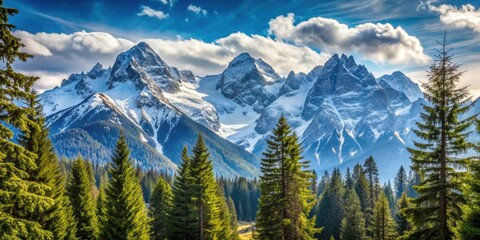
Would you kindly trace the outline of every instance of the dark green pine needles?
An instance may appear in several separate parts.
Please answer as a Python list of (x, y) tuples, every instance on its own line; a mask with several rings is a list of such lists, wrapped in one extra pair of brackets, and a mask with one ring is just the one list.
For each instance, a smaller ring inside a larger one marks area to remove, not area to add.
[(174, 193), (172, 207), (169, 214), (169, 229), (168, 234), (171, 239), (187, 240), (194, 239), (197, 222), (197, 215), (195, 214), (194, 203), (192, 197), (193, 191), (192, 193), (193, 180), (190, 169), (190, 157), (189, 159), (187, 148), (185, 147), (182, 152), (182, 162), (177, 171), (177, 174), (175, 178), (172, 192)]
[(296, 136), (292, 131), (283, 115), (279, 120), (273, 133), (267, 141), (267, 148), (261, 163), (261, 169), (263, 174), (260, 178), (260, 195), (259, 210), (257, 214), (256, 229), (255, 237), (258, 239), (312, 239), (317, 230), (314, 226), (315, 222), (315, 217), (309, 218), (310, 211), (315, 203), (315, 196), (311, 189), (313, 177), (312, 171), (308, 169), (308, 162), (302, 160), (300, 147)]
[(93, 193), (93, 183), (91, 180), (92, 177), (87, 169), (89, 163), (79, 157), (73, 161), (72, 167), (67, 187), (67, 192), (72, 206), (73, 214), (75, 219), (77, 231), (76, 236), (80, 239), (96, 239), (98, 236), (98, 224)]
[(408, 148), (413, 163), (412, 168), (423, 177), (419, 186), (414, 187), (419, 194), (418, 198), (413, 199), (409, 208), (403, 210), (412, 221), (413, 229), (407, 233), (409, 239), (436, 239), (447, 240), (455, 237), (457, 228), (462, 217), (462, 212), (460, 206), (465, 200), (461, 190), (461, 181), (465, 172), (465, 168), (470, 159), (461, 157), (473, 145), (466, 140), (474, 117), (467, 117), (463, 116), (471, 107), (471, 99), (466, 89), (456, 87), (462, 72), (458, 72), (458, 65), (453, 62), (445, 47), (445, 40), (437, 56), (437, 60), (430, 68), (428, 81), (423, 84), (425, 91), (425, 99), (430, 103), (423, 106), (423, 111), (421, 115), (421, 121), (416, 124), (415, 134), (420, 140), (414, 141), (414, 148)]
[(138, 239), (138, 240), (149, 239), (150, 235), (150, 231), (147, 213), (140, 184), (136, 175), (136, 171), (129, 158), (129, 151), (125, 137), (122, 132), (115, 148), (111, 164), (109, 168), (109, 173), (111, 177), (105, 190), (106, 199), (105, 200), (105, 222), (101, 223), (102, 228), (100, 235), (101, 239), (129, 240)]
[(163, 240), (167, 238), (167, 234), (168, 226), (167, 228), (168, 220), (168, 211), (171, 209), (173, 196), (170, 185), (168, 183), (163, 177), (160, 177), (157, 183), (152, 192), (150, 200), (149, 215), (151, 219), (152, 232), (151, 239), (154, 240)]
[(51, 188), (46, 192), (46, 196), (51, 197), (55, 202), (51, 209), (44, 212), (40, 212), (32, 215), (32, 219), (40, 223), (42, 227), (52, 232), (54, 239), (67, 239), (72, 237), (67, 234), (72, 231), (70, 230), (72, 217), (67, 210), (68, 200), (65, 196), (65, 181), (63, 173), (61, 172), (59, 162), (56, 156), (51, 142), (48, 137), (49, 132), (45, 124), (45, 118), (43, 114), (43, 109), (36, 96), (29, 101), (29, 107), (34, 110), (28, 118), (35, 122), (37, 126), (29, 128), (29, 134), (22, 134), (19, 141), (22, 146), (27, 150), (37, 155), (33, 158), (38, 168), (31, 168), (26, 170), (30, 176), (29, 180), (45, 184)]
[[(36, 97), (31, 91), (37, 77), (28, 77), (13, 70), (12, 65), (17, 59), (24, 62), (32, 56), (20, 51), (20, 48), (25, 46), (11, 32), (14, 27), (8, 21), (10, 16), (19, 12), (15, 9), (3, 7), (3, 0), (0, 1), (0, 101), (0, 232), (3, 239), (53, 239), (53, 233), (46, 228), (44, 220), (39, 220), (38, 216), (51, 211), (55, 206), (55, 200), (52, 196), (52, 187), (42, 181), (36, 181), (30, 173), (38, 167), (35, 160), (37, 158), (36, 154), (13, 142), (14, 133), (6, 126), (13, 127), (27, 137), (29, 136), (31, 129), (40, 129), (36, 122), (29, 118), (35, 111), (27, 105)], [(25, 103), (17, 105), (14, 101)]]
[(214, 175), (212, 162), (209, 158), (208, 150), (200, 134), (193, 150), (193, 156), (188, 156), (187, 147), (182, 151), (182, 161), (175, 179), (173, 189), (173, 200), (172, 207), (169, 213), (168, 232), (169, 239), (189, 240), (224, 239), (235, 239), (239, 236), (231, 230), (237, 227), (231, 225), (232, 221), (226, 200), (215, 179)]

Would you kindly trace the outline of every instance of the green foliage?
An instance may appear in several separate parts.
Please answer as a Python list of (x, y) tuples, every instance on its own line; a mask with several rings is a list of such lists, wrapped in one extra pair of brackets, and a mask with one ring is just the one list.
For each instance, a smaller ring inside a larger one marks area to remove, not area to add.
[(429, 104), (424, 106), (421, 115), (421, 121), (416, 123), (417, 129), (413, 131), (420, 140), (414, 141), (414, 148), (408, 148), (413, 163), (412, 168), (419, 173), (422, 178), (419, 186), (414, 187), (420, 196), (412, 200), (412, 206), (403, 211), (412, 221), (413, 228), (408, 235), (410, 239), (439, 239), (443, 240), (455, 238), (457, 229), (462, 216), (460, 205), (466, 201), (461, 191), (462, 179), (465, 174), (463, 170), (470, 159), (462, 157), (473, 145), (467, 141), (468, 130), (472, 123), (473, 117), (467, 117), (463, 115), (471, 108), (471, 99), (466, 89), (456, 87), (462, 73), (458, 71), (458, 65), (453, 62), (452, 58), (445, 49), (445, 41), (437, 56), (437, 60), (430, 68), (428, 81), (423, 84), (425, 91), (425, 97)]
[(328, 186), (325, 191), (321, 196), (320, 202), (318, 207), (317, 220), (317, 226), (324, 227), (320, 235), (320, 239), (327, 239), (331, 236), (335, 238), (335, 239), (339, 239), (341, 226), (344, 213), (344, 202), (343, 197), (345, 193), (345, 189), (343, 185), (342, 180), (341, 174), (339, 169), (334, 169), (331, 176)]
[(315, 222), (315, 217), (309, 218), (310, 211), (315, 203), (315, 196), (311, 189), (313, 176), (312, 171), (308, 170), (309, 161), (303, 161), (301, 155), (301, 149), (296, 136), (292, 131), (284, 116), (281, 116), (272, 134), (267, 141), (267, 146), (261, 164), (261, 170), (263, 174), (260, 178), (260, 187), (261, 191), (259, 203), (259, 210), (257, 214), (256, 229), (257, 233), (256, 237), (260, 239), (312, 239), (318, 229), (314, 228)]
[(151, 223), (152, 231), (151, 239), (158, 240), (163, 240), (167, 238), (168, 231), (167, 233), (168, 213), (172, 206), (172, 200), (173, 196), (170, 185), (167, 182), (163, 177), (160, 177), (152, 193), (150, 200), (149, 215), (151, 219)]
[(79, 239), (96, 239), (98, 236), (98, 223), (95, 211), (95, 207), (93, 193), (92, 195), (93, 184), (91, 180), (92, 176), (87, 169), (88, 162), (80, 158), (76, 158), (73, 162), (67, 186), (67, 193), (71, 203), (73, 215), (76, 223), (77, 232), (76, 235)]
[(218, 238), (221, 231), (222, 231), (221, 220), (220, 198), (217, 193), (218, 188), (213, 173), (213, 166), (209, 156), (208, 150), (200, 134), (193, 149), (193, 156), (191, 157), (190, 168), (193, 181), (192, 189), (193, 195), (192, 195), (197, 216), (198, 222), (197, 236), (201, 239), (214, 239)]
[(32, 120), (37, 124), (37, 127), (30, 127), (29, 134), (20, 136), (19, 143), (27, 150), (37, 155), (34, 159), (37, 168), (33, 169), (28, 169), (27, 172), (30, 176), (29, 180), (45, 184), (51, 188), (45, 195), (52, 198), (55, 202), (51, 209), (32, 215), (32, 219), (40, 223), (42, 227), (52, 232), (55, 239), (65, 239), (66, 237), (68, 224), (67, 219), (64, 200), (65, 184), (64, 175), (62, 174), (58, 160), (53, 150), (51, 142), (48, 138), (48, 130), (45, 125), (45, 119), (42, 111), (42, 107), (36, 97), (29, 102), (29, 107), (35, 110), (28, 118)]
[(407, 188), (407, 175), (402, 165), (396, 175), (394, 184), (395, 186), (395, 199), (397, 200), (401, 198), (404, 192), (406, 192)]
[(389, 204), (387, 198), (382, 192), (379, 196), (378, 202), (375, 206), (373, 212), (373, 223), (372, 227), (374, 236), (373, 234), (374, 239), (381, 240), (391, 240), (395, 239), (396, 235), (396, 225), (391, 214), (391, 209), (389, 208)]
[(365, 231), (365, 220), (363, 212), (361, 211), (360, 200), (357, 194), (354, 189), (351, 187), (347, 189), (346, 194), (344, 216), (342, 221), (341, 230), (341, 239), (356, 240), (362, 240), (366, 238)]
[(174, 239), (185, 240), (194, 239), (197, 234), (196, 229), (198, 220), (195, 211), (193, 197), (193, 179), (191, 175), (190, 164), (190, 158), (186, 147), (183, 148), (182, 155), (182, 162), (178, 169), (177, 175), (175, 177), (173, 188), (172, 190), (173, 194), (173, 205), (169, 214), (169, 229), (168, 234), (170, 239)]
[(101, 239), (115, 239), (119, 240), (124, 239), (149, 239), (150, 231), (148, 220), (147, 212), (143, 198), (140, 185), (135, 170), (129, 157), (129, 149), (123, 132), (118, 141), (115, 149), (113, 153), (112, 161), (109, 169), (109, 173), (111, 177), (105, 190), (106, 199), (105, 201), (106, 215), (105, 222), (102, 223), (102, 228)]
[[(464, 192), (465, 196), (468, 201), (463, 207), (465, 211), (463, 218), (462, 224), (459, 230), (462, 239), (469, 240), (480, 239), (480, 161), (477, 155), (477, 159), (469, 164), (469, 172), (465, 179), (466, 185)], [(477, 132), (480, 132), (480, 120), (476, 119), (476, 124)], [(480, 153), (480, 143), (477, 143), (476, 148), (477, 154)]]
[(228, 197), (227, 202), (228, 209), (230, 213), (230, 228), (232, 232), (231, 237), (232, 240), (238, 240), (239, 238), (238, 228), (238, 224), (236, 210), (233, 199), (230, 197)]
[(403, 212), (403, 210), (409, 208), (410, 206), (409, 200), (407, 197), (406, 193), (404, 192), (401, 197), (398, 201), (397, 206), (398, 212), (397, 210), (395, 221), (396, 219), (398, 234), (399, 236), (403, 236), (405, 233), (411, 229), (410, 222), (409, 224), (408, 220)]
[(12, 31), (15, 27), (9, 23), (9, 17), (17, 14), (18, 10), (2, 6), (4, 1), (0, 0), (0, 111), (0, 231), (4, 239), (53, 239), (53, 233), (45, 228), (45, 224), (37, 217), (54, 209), (55, 201), (51, 196), (52, 188), (43, 182), (34, 181), (35, 176), (30, 174), (38, 168), (35, 160), (36, 154), (15, 143), (13, 131), (9, 127), (14, 128), (28, 138), (31, 130), (41, 128), (29, 116), (34, 115), (34, 110), (27, 104), (35, 100), (35, 94), (31, 91), (37, 77), (29, 77), (14, 71), (11, 65), (18, 60), (24, 62), (32, 56), (19, 50), (24, 47), (19, 38), (12, 35)]

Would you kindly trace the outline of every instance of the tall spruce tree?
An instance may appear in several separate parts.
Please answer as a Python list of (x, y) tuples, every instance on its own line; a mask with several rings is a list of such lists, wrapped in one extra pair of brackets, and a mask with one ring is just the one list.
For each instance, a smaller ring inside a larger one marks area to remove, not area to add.
[(365, 162), (364, 165), (364, 169), (369, 185), (369, 198), (370, 200), (369, 207), (373, 209), (374, 206), (376, 201), (378, 200), (378, 196), (380, 192), (379, 175), (375, 160), (371, 155)]
[(107, 215), (105, 204), (106, 204), (106, 197), (105, 188), (108, 183), (106, 180), (101, 180), (100, 187), (98, 195), (96, 199), (96, 211), (98, 222), (98, 228), (100, 233), (103, 232), (103, 225), (105, 224)]
[(356, 164), (353, 171), (352, 178), (354, 183), (354, 187), (357, 194), (358, 194), (362, 211), (365, 215), (367, 213), (367, 209), (369, 205), (370, 201), (369, 194), (369, 188), (368, 181), (365, 175), (363, 168), (360, 164)]
[(407, 188), (407, 175), (405, 170), (402, 165), (399, 169), (395, 178), (394, 184), (395, 188), (395, 198), (396, 200), (400, 199), (400, 198), (406, 190)]
[(36, 97), (31, 91), (37, 77), (29, 77), (14, 71), (11, 65), (18, 60), (24, 62), (32, 56), (20, 50), (24, 47), (19, 38), (12, 35), (12, 31), (15, 27), (9, 23), (9, 17), (19, 13), (16, 9), (4, 7), (3, 0), (0, 0), (0, 120), (0, 233), (4, 239), (53, 239), (53, 233), (43, 224), (43, 220), (40, 220), (36, 217), (55, 208), (55, 200), (48, 194), (53, 191), (46, 183), (34, 181), (29, 173), (38, 167), (35, 161), (36, 154), (15, 143), (13, 131), (9, 127), (14, 128), (28, 137), (31, 130), (41, 128), (29, 116), (33, 115), (35, 110), (27, 105)]
[(461, 156), (470, 149), (472, 144), (468, 142), (467, 138), (473, 117), (463, 116), (471, 107), (471, 98), (466, 88), (458, 88), (457, 84), (462, 73), (458, 71), (459, 66), (453, 62), (452, 57), (446, 48), (445, 38), (436, 60), (430, 68), (428, 81), (423, 84), (425, 91), (425, 99), (430, 103), (423, 106), (423, 111), (421, 115), (421, 121), (416, 123), (417, 129), (413, 131), (420, 140), (414, 141), (414, 148), (408, 148), (413, 163), (412, 168), (420, 174), (423, 178), (419, 186), (415, 187), (419, 194), (418, 198), (412, 199), (412, 207), (403, 210), (408, 214), (414, 227), (409, 235), (410, 239), (438, 239), (445, 240), (454, 238), (458, 224), (462, 217), (462, 212), (459, 206), (465, 201), (461, 189), (461, 179), (465, 173), (464, 168), (469, 159)]
[(109, 173), (111, 177), (105, 190), (106, 198), (105, 204), (106, 212), (106, 220), (102, 225), (101, 239), (105, 239), (127, 240), (136, 239), (149, 239), (150, 231), (147, 213), (140, 184), (136, 175), (136, 171), (129, 157), (130, 154), (124, 133), (122, 132), (114, 150), (112, 160), (109, 169)]
[(98, 236), (98, 223), (95, 211), (94, 196), (93, 198), (92, 190), (93, 186), (90, 180), (91, 178), (88, 173), (86, 161), (79, 157), (73, 161), (72, 167), (68, 181), (67, 187), (67, 191), (71, 204), (76, 224), (77, 231), (76, 236), (80, 239), (96, 239)]
[(225, 194), (222, 187), (219, 186), (217, 192), (219, 198), (220, 204), (220, 214), (221, 226), (221, 230), (219, 234), (219, 239), (224, 239), (228, 240), (239, 239), (238, 232), (236, 231), (237, 227), (235, 226), (232, 227), (232, 218), (231, 220), (232, 215), (231, 215), (229, 206), (228, 205), (226, 197), (225, 199)]
[(170, 185), (167, 182), (162, 176), (158, 180), (156, 185), (152, 192), (150, 200), (149, 215), (152, 220), (151, 221), (152, 232), (151, 239), (156, 240), (163, 240), (167, 238), (168, 230), (168, 214), (172, 205), (172, 200), (173, 196)]
[(375, 204), (378, 200), (378, 197), (380, 192), (380, 188), (378, 169), (375, 160), (371, 155), (364, 163), (364, 168), (365, 174), (368, 182), (369, 198), (368, 196), (369, 201), (366, 208), (365, 212), (366, 222), (367, 236), (372, 237), (374, 236), (373, 229), (373, 212)]
[(318, 230), (314, 227), (315, 223), (315, 216), (309, 218), (310, 211), (315, 203), (315, 196), (311, 189), (313, 174), (308, 168), (309, 161), (302, 161), (301, 150), (297, 136), (293, 133), (287, 122), (286, 118), (282, 115), (278, 121), (272, 134), (267, 141), (267, 146), (261, 164), (262, 175), (260, 178), (260, 191), (259, 210), (257, 214), (256, 229), (256, 236), (260, 239), (312, 239), (314, 235)]
[(173, 188), (172, 190), (173, 194), (173, 200), (172, 207), (168, 215), (169, 217), (169, 229), (168, 233), (169, 239), (188, 240), (198, 239), (197, 228), (198, 217), (195, 213), (192, 188), (193, 184), (193, 179), (191, 175), (190, 162), (190, 158), (186, 147), (183, 148), (182, 155), (182, 161), (177, 171), (177, 175), (175, 177)]
[[(469, 173), (466, 177), (466, 188), (464, 192), (468, 201), (463, 207), (465, 211), (464, 217), (461, 225), (460, 230), (461, 238), (467, 240), (480, 239), (480, 162), (477, 155), (476, 161), (472, 161), (469, 165)], [(477, 132), (480, 132), (480, 120), (477, 120), (476, 123)], [(480, 153), (480, 143), (477, 143), (476, 147), (477, 154)]]
[(386, 183), (388, 184), (384, 184), (383, 189), (383, 191), (387, 199), (389, 204), (389, 208), (393, 211), (395, 209), (395, 205), (396, 203), (395, 198), (393, 193), (391, 184), (389, 179), (389, 181)]
[(20, 136), (19, 143), (27, 150), (37, 155), (33, 158), (38, 168), (32, 169), (28, 169), (27, 172), (30, 175), (29, 180), (45, 184), (51, 188), (45, 195), (55, 200), (55, 204), (48, 210), (34, 215), (32, 218), (41, 224), (43, 228), (52, 232), (55, 239), (63, 239), (67, 238), (68, 218), (65, 208), (65, 180), (60, 168), (59, 162), (55, 154), (51, 142), (48, 137), (48, 130), (45, 124), (45, 118), (43, 114), (43, 108), (37, 99), (35, 91), (32, 93), (36, 96), (30, 100), (29, 105), (34, 111), (29, 115), (29, 119), (34, 121), (38, 127), (30, 127), (29, 134)]
[(235, 207), (233, 199), (230, 197), (229, 196), (227, 200), (227, 204), (230, 214), (230, 228), (232, 232), (231, 239), (234, 240), (238, 240), (239, 238), (238, 227), (238, 223), (236, 211), (236, 207)]
[(345, 191), (342, 181), (341, 173), (339, 169), (334, 169), (331, 176), (329, 185), (322, 196), (318, 207), (317, 220), (317, 226), (324, 227), (320, 235), (320, 239), (327, 239), (330, 237), (334, 237), (335, 239), (339, 239), (341, 226), (344, 213), (344, 203), (343, 198)]
[(397, 231), (399, 236), (404, 236), (406, 232), (410, 230), (411, 228), (410, 224), (408, 220), (403, 212), (403, 210), (409, 207), (410, 205), (409, 201), (407, 197), (407, 194), (404, 192), (401, 197), (398, 201), (397, 203), (397, 207), (398, 211), (397, 210), (395, 219), (397, 224)]
[(391, 209), (390, 211), (388, 200), (383, 192), (379, 194), (378, 203), (375, 205), (373, 213), (373, 233), (374, 239), (381, 240), (391, 240), (395, 239), (396, 235), (396, 225), (391, 214)]
[(215, 180), (213, 169), (213, 165), (209, 157), (209, 153), (201, 135), (200, 134), (193, 149), (192, 148), (193, 154), (190, 161), (190, 171), (193, 182), (192, 188), (195, 211), (198, 219), (196, 235), (198, 236), (200, 240), (209, 239), (214, 239), (218, 238), (222, 230), (221, 221), (221, 206), (219, 197), (217, 192), (218, 190), (218, 186)]
[(362, 240), (366, 238), (365, 231), (365, 220), (363, 212), (361, 211), (360, 200), (354, 188), (351, 187), (346, 190), (346, 198), (344, 204), (344, 216), (342, 220), (341, 231), (341, 239), (356, 240)]

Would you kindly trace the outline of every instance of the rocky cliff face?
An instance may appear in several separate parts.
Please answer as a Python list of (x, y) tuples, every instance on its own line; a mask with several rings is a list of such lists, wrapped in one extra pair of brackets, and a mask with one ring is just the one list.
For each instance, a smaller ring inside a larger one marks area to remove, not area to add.
[[(394, 173), (401, 164), (408, 167), (409, 159), (405, 147), (411, 144), (412, 128), (424, 103), (419, 86), (399, 71), (376, 79), (364, 66), (356, 63), (353, 57), (344, 55), (334, 55), (322, 66), (318, 66), (307, 73), (290, 72), (285, 78), (279, 76), (274, 69), (261, 59), (255, 59), (246, 52), (237, 56), (221, 74), (199, 77), (188, 71), (182, 71), (168, 65), (146, 43), (141, 43), (118, 56), (112, 68), (105, 68), (97, 63), (88, 73), (73, 74), (58, 87), (41, 95), (58, 152), (71, 157), (79, 152), (101, 161), (108, 161), (109, 157), (97, 153), (109, 152), (120, 129), (125, 129), (129, 137), (137, 163), (143, 166), (173, 169), (180, 160), (179, 155), (183, 145), (192, 145), (197, 134), (202, 133), (208, 143), (217, 173), (226, 176), (254, 176), (259, 173), (259, 159), (265, 145), (265, 140), (281, 114), (285, 115), (302, 142), (305, 158), (311, 160), (311, 166), (318, 171), (339, 167), (344, 168), (363, 161), (370, 155), (374, 156), (385, 175)], [(84, 136), (90, 147), (69, 148), (60, 141), (75, 141), (79, 136)]]

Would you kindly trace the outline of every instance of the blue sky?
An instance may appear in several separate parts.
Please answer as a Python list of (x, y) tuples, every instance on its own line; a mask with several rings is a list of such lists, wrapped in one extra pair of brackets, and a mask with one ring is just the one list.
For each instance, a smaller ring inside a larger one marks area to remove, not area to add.
[(334, 53), (343, 53), (355, 56), (358, 63), (365, 64), (377, 77), (400, 69), (417, 82), (425, 81), (425, 72), (432, 61), (437, 40), (442, 39), (444, 30), (458, 62), (463, 63), (462, 70), (467, 71), (461, 83), (470, 85), (475, 96), (480, 95), (480, 84), (474, 77), (479, 75), (480, 31), (480, 1), (408, 1), (402, 0), (302, 1), (195, 1), (171, 0), (116, 1), (112, 0), (56, 1), (6, 0), (4, 5), (20, 9), (20, 14), (10, 19), (17, 27), (16, 35), (22, 38), (35, 58), (27, 63), (15, 65), (18, 70), (40, 76), (38, 89), (43, 90), (58, 85), (63, 78), (74, 72), (87, 71), (97, 62), (111, 67), (117, 54), (142, 41), (149, 43), (166, 62), (182, 69), (189, 69), (200, 75), (219, 73), (234, 56), (246, 51), (269, 62), (282, 76), (291, 71), (307, 71), (316, 65), (320, 65)]

